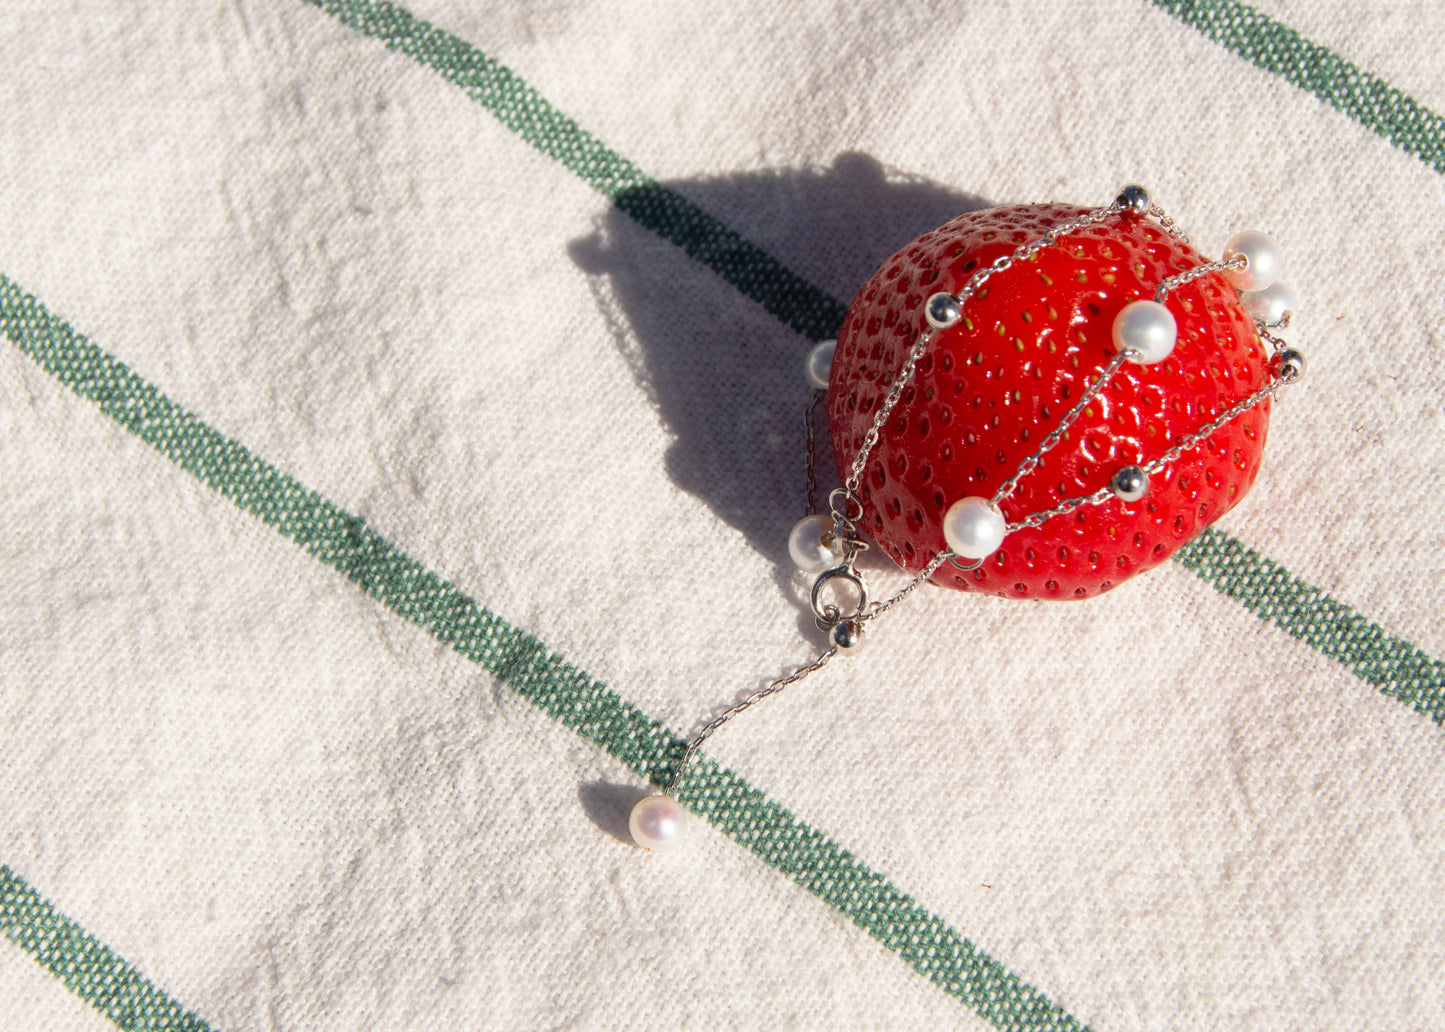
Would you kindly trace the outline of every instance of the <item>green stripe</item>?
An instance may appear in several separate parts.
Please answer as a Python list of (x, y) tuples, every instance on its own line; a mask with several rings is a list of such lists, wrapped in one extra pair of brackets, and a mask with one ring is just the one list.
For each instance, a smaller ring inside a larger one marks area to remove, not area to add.
[(784, 323), (812, 340), (835, 336), (847, 308), (690, 201), (662, 186), (553, 106), (513, 72), (465, 41), (383, 0), (306, 0), (358, 31), (411, 58), (462, 89), (518, 136), (580, 177), (588, 185), (617, 202), (617, 207), (649, 230), (683, 248), (686, 253), (713, 270)]
[[(519, 78), (468, 43), (382, 0), (327, 0), (319, 5), (348, 25), (413, 58), (465, 89), (506, 125), (549, 156), (557, 159), (646, 227), (675, 242), (786, 323), (816, 338), (835, 336), (846, 308), (750, 244), (738, 250), (712, 242), (741, 239), (684, 199), (655, 182), (558, 111)], [(1440, 664), (1407, 642), (1391, 636), (1340, 603), (1319, 601), (1324, 595), (1271, 563), (1271, 577), (1236, 578), (1237, 568), (1197, 560), (1189, 567), (1220, 590), (1311, 646), (1344, 663), (1371, 684), (1444, 723), (1438, 701), (1445, 693), (1445, 675)], [(1273, 54), (1280, 67), (1270, 69), (1296, 81), (1323, 82), (1322, 73), (1306, 75), (1300, 68), (1328, 68), (1340, 72), (1344, 85), (1374, 82), (1338, 58), (1244, 6), (1221, 0), (1165, 3), (1161, 5), (1191, 24), (1214, 26), (1220, 41), (1244, 54)], [(1375, 104), (1371, 110), (1425, 110), (1391, 90), (1391, 105)], [(1328, 607), (1332, 626), (1358, 628), (1349, 634), (1317, 631)], [(1243, 555), (1248, 549), (1215, 530), (1203, 541), (1224, 542)], [(1219, 553), (1219, 548), (1200, 543), (1179, 558)], [(1439, 131), (1419, 130), (1438, 144)]]
[[(0, 330), (41, 367), (190, 474), (360, 586), (377, 601), (491, 673), (544, 712), (651, 781), (664, 783), (686, 744), (584, 672), (548, 650), (537, 638), (510, 626), (444, 579), (398, 549), (366, 524), (203, 423), (44, 308), (39, 301), (0, 274)], [(748, 786), (743, 779), (703, 758), (690, 772), (680, 797), (695, 812), (844, 915), (924, 975), (1002, 1029), (1019, 1030), (1080, 1029), (1078, 1022), (857, 858)]]
[(1390, 84), (1261, 12), (1235, 0), (1153, 0), (1160, 8), (1250, 63), (1285, 80), (1324, 101), (1405, 152), (1421, 160), (1438, 172), (1445, 172), (1445, 119)]
[(1176, 553), (1176, 559), (1212, 586), (1331, 659), (1348, 667), (1354, 674), (1387, 695), (1400, 700), (1436, 722), (1445, 725), (1445, 666), (1409, 643), (1396, 638), (1315, 587), (1293, 577), (1287, 570), (1215, 529), (1211, 527)]
[(78, 996), (122, 1029), (155, 1032), (208, 1032), (210, 1026), (168, 996), (126, 962), (43, 899), (8, 867), (0, 864), (0, 927), (7, 937), (36, 960)]

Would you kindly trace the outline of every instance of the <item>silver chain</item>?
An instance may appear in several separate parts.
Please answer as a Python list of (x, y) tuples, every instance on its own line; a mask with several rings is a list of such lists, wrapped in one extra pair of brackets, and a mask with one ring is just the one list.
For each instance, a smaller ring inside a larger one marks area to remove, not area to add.
[(682, 759), (666, 786), (665, 793), (672, 796), (702, 744), (725, 723), (774, 694), (822, 669), (837, 653), (837, 647), (829, 647), (810, 663), (775, 681), (750, 695), (713, 719), (690, 741)]
[(1036, 528), (1056, 516), (1065, 514), (1086, 505), (1095, 505), (1104, 504), (1113, 497), (1113, 492), (1108, 486), (1088, 495), (1063, 499), (1053, 507), (1030, 514), (1017, 521), (1006, 524), (1007, 532), (1011, 533), (1019, 529)]
[[(1031, 259), (1043, 248), (1054, 245), (1061, 238), (1103, 221), (1125, 209), (1125, 205), (1117, 201), (1110, 205), (1092, 210), (1053, 227), (1039, 237), (1016, 248), (1012, 253), (1001, 256), (989, 265), (977, 270), (954, 296), (960, 306), (967, 302), (991, 276), (1007, 269), (1017, 262)], [(923, 331), (911, 347), (889, 392), (865, 435), (851, 465), (844, 487), (855, 495), (862, 484), (862, 474), (882, 429), (901, 397), (905, 387), (935, 334), (931, 328)]]
[[(982, 566), (983, 558), (966, 563), (948, 548), (940, 551), (901, 589), (884, 601), (866, 602), (866, 584), (853, 567), (857, 554), (868, 547), (856, 528), (864, 512), (859, 492), (869, 456), (936, 333), (925, 327), (911, 346), (884, 400), (863, 437), (843, 485), (829, 495), (829, 508), (843, 552), (841, 564), (823, 572), (814, 586), (813, 606), (821, 626), (833, 627), (846, 621), (859, 629), (903, 601), (947, 562), (966, 572)], [(673, 795), (702, 745), (722, 726), (767, 698), (823, 669), (840, 651), (836, 643), (823, 650), (815, 659), (756, 691), (709, 721), (690, 741), (664, 792)], [(1058, 445), (1075, 422), (1136, 353), (1128, 350), (1115, 353), (1055, 428), (996, 491), (990, 503), (996, 507), (1013, 493), (1022, 479), (1036, 469), (1047, 452)], [(954, 296), (960, 306), (976, 294), (988, 278), (1020, 261), (1027, 261), (1062, 238), (1126, 210), (1128, 206), (1120, 200), (1074, 217), (975, 272)], [(1276, 374), (1270, 382), (1215, 417), (1143, 467), (1150, 476), (1156, 475), (1231, 421), (1247, 412), (1292, 380)], [(1006, 524), (1007, 532), (1037, 527), (1051, 519), (1087, 505), (1104, 505), (1115, 496), (1110, 486), (1089, 494), (1062, 499), (1055, 505)], [(817, 389), (805, 413), (807, 516), (816, 512), (815, 412), (827, 393)], [(835, 578), (850, 581), (861, 594), (857, 613), (845, 618), (834, 605), (819, 606), (818, 596), (822, 583)], [(1210, 272), (1241, 268), (1246, 260), (1240, 257), (1205, 263), (1162, 280), (1153, 298), (1161, 304), (1171, 291)], [(1152, 205), (1148, 212), (1164, 230), (1183, 243), (1189, 242), (1162, 207)], [(1286, 345), (1261, 326), (1258, 332), (1278, 350)]]
[(1179, 230), (1172, 217), (1167, 214), (1164, 209), (1156, 204), (1150, 207), (1148, 214), (1156, 219), (1163, 229), (1182, 243), (1189, 243), (1188, 237), (1183, 232)]
[(1152, 299), (1161, 305), (1172, 290), (1193, 280), (1212, 272), (1245, 268), (1248, 259), (1242, 255), (1236, 255), (1235, 257), (1204, 263), (1165, 279), (1160, 283)]
[(813, 397), (805, 412), (806, 477), (805, 516), (817, 513), (816, 500), (817, 483), (816, 478), (815, 431), (815, 413), (826, 394), (824, 390), (818, 389), (813, 392)]
[[(1181, 440), (1167, 451), (1141, 468), (1151, 476), (1161, 472), (1185, 453), (1197, 447), (1214, 432), (1256, 406), (1288, 383), (1287, 379), (1276, 376), (1267, 384), (1231, 407)], [(1071, 512), (1085, 505), (1097, 505), (1107, 503), (1113, 496), (1112, 488), (1106, 487), (1090, 494), (1063, 499), (1053, 507), (1033, 513), (1007, 525), (1008, 532), (1026, 528), (1036, 528), (1054, 517)]]
[(1281, 377), (1276, 376), (1266, 385), (1240, 401), (1183, 439), (1163, 454), (1141, 468), (1151, 476), (1162, 471), (1171, 463), (1177, 461), (1184, 452), (1194, 449), (1214, 432), (1241, 415), (1253, 408), (1266, 398), (1274, 394), (1290, 381)]
[[(861, 619), (868, 620), (875, 618), (900, 603), (920, 585), (931, 577), (943, 563), (955, 557), (953, 553), (946, 549), (936, 554), (922, 570), (912, 578), (908, 584), (887, 600), (872, 603)], [(971, 569), (980, 564), (981, 560), (966, 568)]]
[(1117, 353), (1083, 393), (1078, 401), (1061, 420), (1059, 426), (1044, 438), (1037, 449), (1021, 463), (1016, 473), (1001, 485), (991, 500), (991, 504), (995, 507), (1011, 495), (1021, 480), (1038, 466), (1044, 455), (1061, 441), (1068, 430), (1135, 352), (1125, 350)]
[(884, 402), (875, 415), (872, 424), (866, 432), (845, 481), (845, 490), (855, 497), (861, 484), (862, 475), (871, 452), (878, 440), (882, 428), (900, 399), (906, 385), (911, 378), (917, 362), (921, 359), (934, 335), (934, 330), (928, 329), (921, 333), (909, 350)]

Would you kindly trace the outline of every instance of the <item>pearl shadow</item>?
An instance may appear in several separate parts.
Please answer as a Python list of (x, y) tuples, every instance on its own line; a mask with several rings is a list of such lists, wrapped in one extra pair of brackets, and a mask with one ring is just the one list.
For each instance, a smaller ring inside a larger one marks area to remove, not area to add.
[(635, 846), (629, 827), (630, 814), (636, 803), (653, 791), (652, 786), (596, 781), (590, 781), (579, 785), (578, 798), (584, 812), (594, 825), (615, 839), (629, 846)]

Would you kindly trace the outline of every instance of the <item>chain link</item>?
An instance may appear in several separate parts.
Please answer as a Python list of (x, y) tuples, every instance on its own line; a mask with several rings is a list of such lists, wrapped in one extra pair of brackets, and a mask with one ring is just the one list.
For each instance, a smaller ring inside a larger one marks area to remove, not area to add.
[(1153, 297), (1154, 302), (1162, 304), (1169, 293), (1176, 288), (1212, 272), (1244, 268), (1248, 259), (1242, 255), (1237, 255), (1233, 258), (1207, 262), (1162, 280)]
[(1256, 406), (1267, 397), (1272, 395), (1289, 382), (1285, 378), (1276, 376), (1266, 385), (1240, 401), (1183, 439), (1159, 457), (1142, 467), (1151, 476), (1161, 471), (1181, 457), (1184, 452), (1192, 450), (1213, 433), (1228, 423)]
[(1261, 338), (1270, 344), (1275, 353), (1288, 346), (1287, 342), (1275, 335), (1271, 330), (1280, 331), (1287, 329), (1290, 323), (1293, 313), (1286, 310), (1281, 321), (1272, 328), (1268, 328), (1256, 322), (1256, 328)]
[(826, 390), (818, 389), (813, 392), (813, 397), (805, 412), (806, 491), (804, 517), (817, 513), (816, 500), (817, 483), (816, 478), (815, 431), (815, 413), (826, 395)]
[(863, 473), (872, 450), (879, 438), (881, 430), (900, 399), (906, 385), (911, 378), (917, 363), (926, 351), (936, 332), (930, 329), (921, 333), (905, 356), (904, 362), (883, 403), (875, 414), (872, 424), (866, 432), (852, 463), (845, 484), (846, 489), (855, 496), (861, 486)]
[(1163, 229), (1179, 241), (1183, 243), (1189, 243), (1188, 237), (1183, 232), (1179, 230), (1175, 222), (1162, 207), (1156, 204), (1150, 207), (1148, 214), (1155, 218)]
[(1061, 420), (1059, 425), (1045, 437), (1036, 450), (1021, 463), (1016, 473), (1002, 484), (992, 498), (991, 503), (995, 508), (1011, 495), (1020, 481), (1037, 467), (1045, 454), (1059, 443), (1072, 425), (1112, 379), (1134, 352), (1126, 350), (1117, 353), (1088, 387), (1078, 401)]
[(1089, 495), (1066, 498), (1047, 510), (1041, 510), (1030, 514), (1017, 521), (1006, 524), (1007, 531), (1011, 533), (1017, 530), (1027, 528), (1036, 528), (1056, 516), (1071, 512), (1085, 505), (1096, 505), (1105, 503), (1113, 497), (1111, 488), (1105, 487)]
[(738, 715), (793, 684), (824, 668), (838, 652), (837, 647), (833, 646), (822, 652), (816, 659), (750, 695), (713, 719), (690, 741), (682, 759), (670, 778), (665, 790), (666, 795), (673, 796), (698, 751), (706, 740), (721, 727)]
[[(951, 551), (946, 549), (936, 554), (924, 568), (910, 580), (908, 584), (888, 599), (872, 603), (862, 620), (872, 620), (900, 603), (921, 584), (928, 579), (947, 561), (955, 557)], [(979, 564), (975, 563), (970, 570)]]

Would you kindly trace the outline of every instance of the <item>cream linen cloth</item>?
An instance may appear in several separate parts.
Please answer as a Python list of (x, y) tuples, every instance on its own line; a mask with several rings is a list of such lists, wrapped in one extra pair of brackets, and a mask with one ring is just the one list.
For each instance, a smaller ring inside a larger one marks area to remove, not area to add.
[[(407, 0), (5, 3), (0, 15), (0, 922), (0, 1030), (871, 1029), (1445, 1029), (1445, 622), (1441, 622), (1445, 168), (1445, 8), (1435, 4), (1173, 2), (792, 3)], [(1268, 230), (1284, 250), (1309, 377), (1276, 405), (1264, 469), (1252, 496), (1179, 560), (1086, 604), (1027, 604), (923, 590), (878, 625), (866, 652), (769, 702), (708, 743), (689, 849), (652, 857), (625, 843), (627, 806), (709, 714), (812, 655), (784, 537), (803, 510), (802, 361), (879, 259), (965, 207), (1036, 199), (1105, 204), (1128, 181), (1144, 182), (1207, 254), (1244, 227)]]

